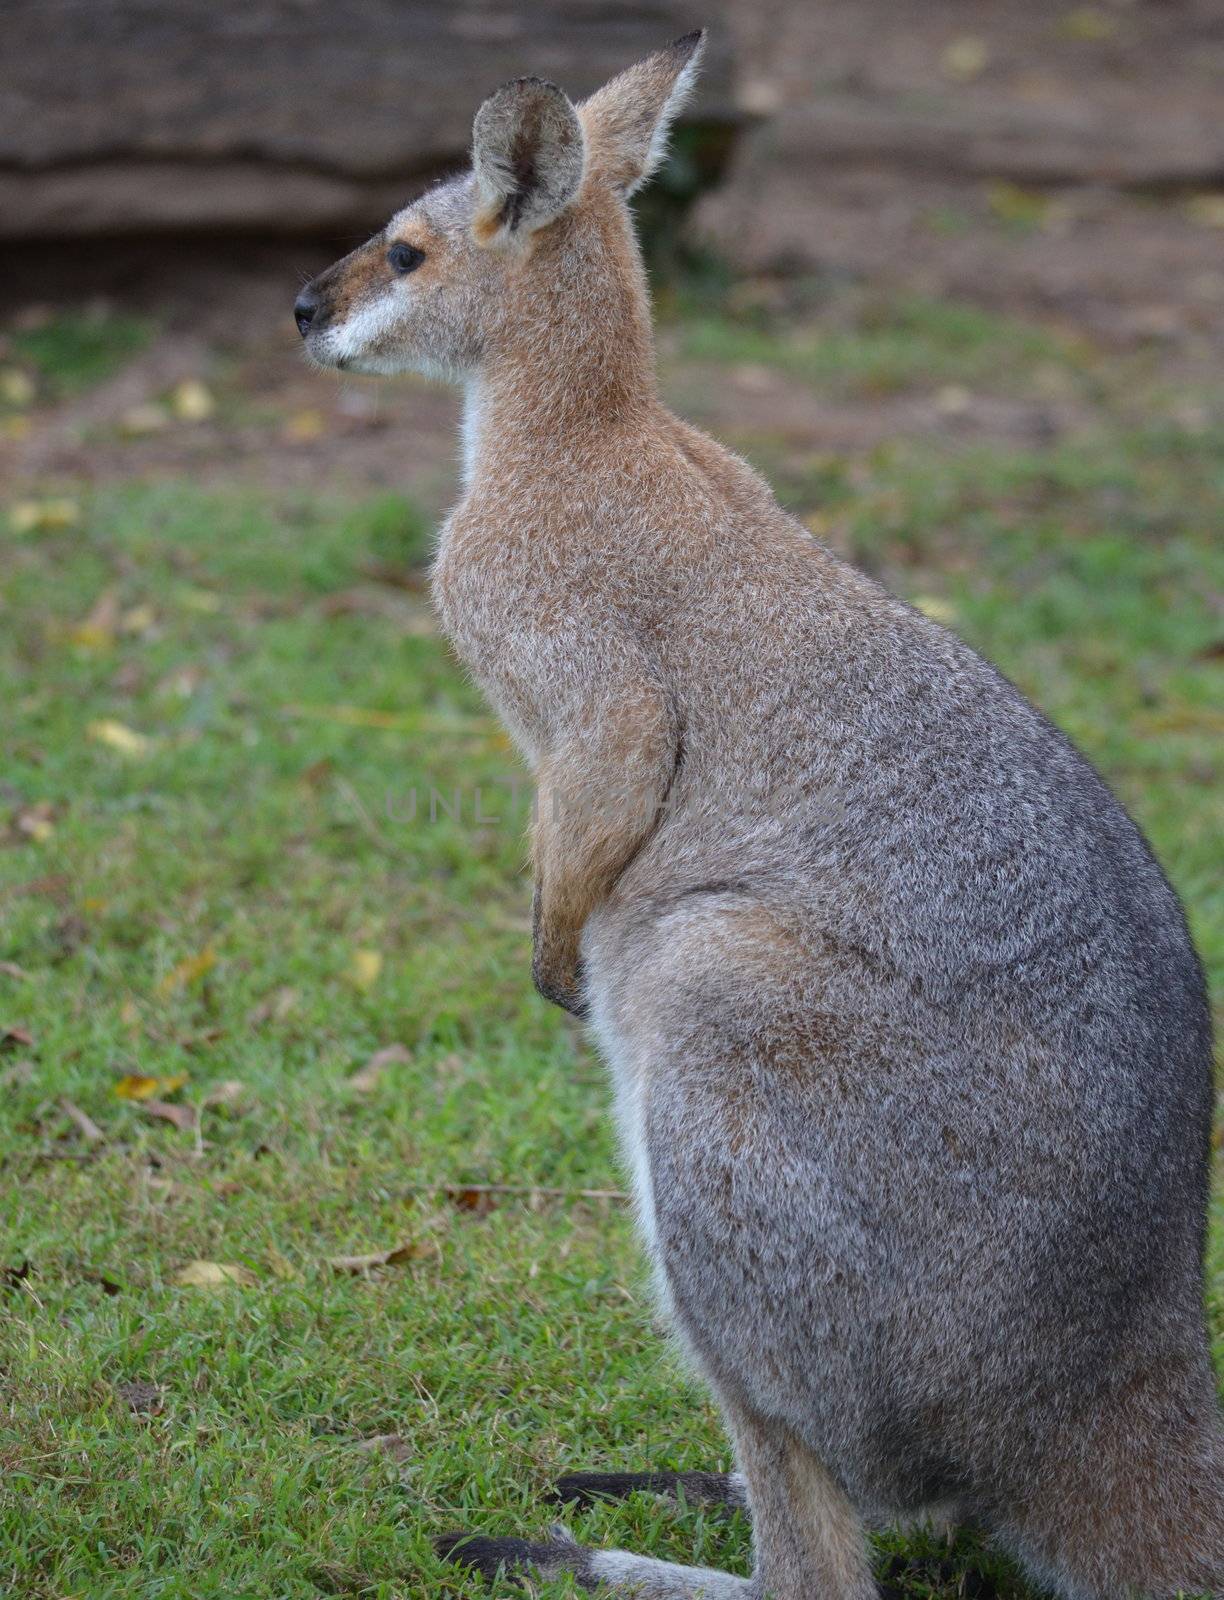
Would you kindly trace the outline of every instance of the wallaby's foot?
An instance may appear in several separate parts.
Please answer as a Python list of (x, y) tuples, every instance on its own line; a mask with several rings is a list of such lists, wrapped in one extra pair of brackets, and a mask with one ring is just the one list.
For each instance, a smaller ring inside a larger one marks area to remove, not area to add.
[(602, 1551), (578, 1544), (563, 1526), (556, 1525), (547, 1542), (457, 1533), (441, 1537), (434, 1544), (440, 1556), (480, 1573), (484, 1577), (521, 1586), (529, 1574), (545, 1579), (569, 1574), (581, 1589), (603, 1588), (615, 1595), (632, 1596), (637, 1600), (757, 1600), (753, 1581), (705, 1568), (692, 1568), (616, 1550)]
[(624, 1498), (635, 1492), (649, 1493), (663, 1497), (722, 1509), (728, 1514), (735, 1509), (747, 1507), (746, 1485), (741, 1473), (723, 1474), (697, 1471), (681, 1472), (652, 1471), (635, 1473), (604, 1473), (588, 1472), (568, 1474), (558, 1479), (555, 1490), (555, 1500), (562, 1504), (575, 1503), (584, 1507), (603, 1500)]
[(496, 1537), (458, 1532), (441, 1536), (434, 1541), (439, 1557), (478, 1572), (488, 1581), (501, 1579), (522, 1588), (522, 1579), (529, 1574), (548, 1579), (563, 1574), (572, 1575), (579, 1587), (594, 1589), (599, 1581), (589, 1569), (589, 1559), (594, 1552), (576, 1543), (562, 1527), (554, 1527), (548, 1542), (536, 1542), (513, 1537)]

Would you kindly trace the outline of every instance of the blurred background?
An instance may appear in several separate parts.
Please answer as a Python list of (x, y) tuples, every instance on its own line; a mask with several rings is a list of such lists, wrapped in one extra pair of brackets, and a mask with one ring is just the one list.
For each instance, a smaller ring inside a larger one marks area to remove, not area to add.
[[(1160, 381), (1167, 415), (1189, 427), (1208, 425), (1224, 318), (1224, 12), (1220, 0), (1102, 0), (1101, 4), (867, 0), (710, 0), (708, 69), (667, 171), (640, 206), (665, 314), (695, 295), (742, 339), (725, 345), (729, 370), (714, 394), (696, 367), (725, 353), (713, 332), (673, 331), (665, 343), (677, 386), (693, 376), (713, 420), (809, 449), (863, 448), (900, 435), (1049, 441), (1097, 421), (1086, 340), (1138, 359), (1140, 382)], [(230, 481), (393, 483), (438, 504), (448, 495), (453, 400), (419, 387), (338, 390), (302, 369), (287, 309), (299, 280), (365, 237), (426, 182), (464, 162), (474, 104), (495, 84), (526, 69), (554, 77), (578, 96), (696, 18), (689, 4), (595, 0), (361, 0), (338, 7), (284, 0), (204, 4), (197, 0), (8, 0), (0, 84), (0, 236), (5, 252), (4, 470), (17, 485), (57, 475), (108, 481), (182, 470)], [(799, 329), (785, 361), (734, 360), (780, 326)], [(795, 345), (823, 325), (836, 339), (822, 359), (805, 362)], [(972, 326), (940, 326), (939, 304), (963, 306)], [(843, 348), (858, 332), (868, 336), (857, 357)], [(1134, 409), (1152, 415), (1147, 386)], [(1018, 352), (1018, 317), (1032, 333)]]
[[(1224, 971), (1219, 760), (1224, 722), (1224, 0), (705, 0), (700, 10), (670, 0), (6, 0), (0, 70), (0, 1366), (0, 1473), (0, 1588), (24, 1597), (477, 1594), (434, 1565), (427, 1536), (453, 1525), (543, 1528), (542, 1488), (561, 1467), (712, 1467), (726, 1456), (715, 1418), (654, 1330), (605, 1115), (602, 1071), (579, 1030), (530, 991), (528, 882), (513, 752), (436, 634), (425, 587), (434, 528), (456, 491), (457, 396), (423, 380), (367, 381), (307, 370), (290, 312), (299, 283), (369, 234), (424, 184), (462, 164), (476, 104), (508, 76), (541, 73), (579, 97), (637, 57), (701, 23), (712, 31), (706, 74), (663, 173), (637, 204), (655, 292), (663, 388), (673, 405), (753, 459), (815, 535), (966, 636), (1079, 741), (1148, 832), (1186, 903), (1218, 1003)], [(588, 1513), (576, 1526), (592, 1538), (743, 1568), (747, 1529), (633, 1502)], [(898, 1595), (1025, 1595), (1014, 1574), (973, 1547), (883, 1540), (878, 1557)], [(1224, 1354), (1224, 1238), (1216, 1205), (1210, 1309)]]

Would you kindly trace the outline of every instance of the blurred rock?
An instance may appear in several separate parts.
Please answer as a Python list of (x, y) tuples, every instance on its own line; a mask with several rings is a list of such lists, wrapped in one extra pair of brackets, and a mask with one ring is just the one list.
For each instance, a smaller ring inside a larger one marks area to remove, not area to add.
[(699, 204), (696, 225), (740, 270), (923, 280), (926, 293), (959, 292), (1083, 311), (1083, 302), (1158, 296), (1161, 284), (1188, 285), (1218, 264), (1219, 236), (1211, 237), (1224, 169), (1224, 118), (1220, 114), (1220, 85), (1224, 78), (1224, 7), (1219, 0), (1128, 0), (1102, 9), (1108, 28), (1091, 26), (1061, 0), (924, 0), (920, 8), (885, 0), (761, 0), (752, 6), (729, 6), (738, 73), (772, 113), (739, 139), (724, 183)]
[[(343, 7), (299, 0), (6, 0), (0, 69), (0, 237), (22, 238), (227, 229), (284, 234), (368, 226), (404, 201), (418, 184), (462, 160), (468, 146), (472, 116), (481, 97), (510, 76), (531, 73), (554, 78), (576, 97), (693, 26), (694, 10), (681, 0), (636, 0), (631, 6), (584, 0), (350, 0)], [(730, 32), (719, 24), (722, 4), (705, 1), (699, 13), (714, 28), (703, 86), (690, 114), (716, 121), (738, 118), (730, 93)]]

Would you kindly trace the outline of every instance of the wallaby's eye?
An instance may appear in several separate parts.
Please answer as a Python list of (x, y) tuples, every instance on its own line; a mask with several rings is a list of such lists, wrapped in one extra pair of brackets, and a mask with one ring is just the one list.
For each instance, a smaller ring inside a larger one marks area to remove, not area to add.
[(402, 275), (413, 272), (425, 259), (424, 252), (403, 242), (392, 245), (387, 254), (387, 262), (395, 273)]

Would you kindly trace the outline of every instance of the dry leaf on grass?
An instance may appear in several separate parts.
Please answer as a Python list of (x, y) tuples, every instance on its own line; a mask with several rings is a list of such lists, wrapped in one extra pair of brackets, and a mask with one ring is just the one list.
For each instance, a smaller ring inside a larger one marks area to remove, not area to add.
[(114, 1388), (115, 1395), (133, 1414), (148, 1415), (159, 1415), (163, 1409), (162, 1390), (158, 1385), (148, 1380), (131, 1380), (115, 1383)]
[(90, 930), (85, 920), (74, 913), (69, 913), (58, 920), (53, 929), (53, 936), (61, 958), (69, 957), (87, 941)]
[(68, 876), (62, 873), (43, 874), (43, 875), (0, 891), (0, 901), (11, 898), (38, 896), (48, 898), (58, 905), (68, 904), (71, 886)]
[(427, 571), (421, 568), (403, 567), (390, 562), (368, 561), (359, 565), (358, 570), (364, 575), (379, 583), (420, 595), (427, 595), (429, 587)]
[(331, 780), (335, 772), (335, 763), (330, 758), (324, 757), (312, 763), (304, 769), (300, 776), (300, 781), (309, 789), (318, 790)]
[(21, 534), (32, 532), (59, 531), (73, 526), (80, 521), (81, 513), (79, 502), (67, 499), (53, 499), (41, 501), (21, 501), (13, 505), (10, 512), (10, 527), (14, 533)]
[(119, 631), (126, 635), (141, 635), (149, 633), (156, 626), (156, 615), (152, 607), (147, 603), (139, 603), (123, 613), (119, 621)]
[(357, 1449), (363, 1452), (385, 1454), (398, 1463), (406, 1461), (413, 1453), (411, 1442), (402, 1436), (393, 1433), (370, 1437), (357, 1443)]
[(111, 1092), (119, 1099), (131, 1101), (148, 1101), (160, 1096), (167, 1096), (176, 1092), (188, 1082), (187, 1074), (182, 1073), (161, 1077), (138, 1074), (127, 1074), (118, 1079)]
[(347, 975), (354, 986), (363, 991), (368, 991), (375, 985), (381, 973), (383, 965), (383, 957), (377, 950), (365, 948), (353, 951), (350, 961)]
[(412, 1053), (402, 1044), (396, 1043), (379, 1049), (370, 1058), (368, 1062), (347, 1080), (346, 1087), (357, 1094), (367, 1094), (373, 1092), (379, 1084), (386, 1069), (390, 1066), (410, 1062)]
[(222, 596), (212, 591), (186, 585), (182, 585), (177, 592), (177, 598), (185, 608), (203, 615), (214, 615), (224, 611), (225, 602)]
[(64, 1113), (73, 1123), (89, 1144), (104, 1142), (105, 1135), (98, 1125), (82, 1110), (69, 1100), (63, 1098), (60, 1103)]
[(107, 745), (123, 754), (135, 757), (147, 754), (153, 743), (148, 737), (113, 719), (100, 719), (88, 723), (85, 734), (93, 741)]
[(123, 1292), (123, 1285), (107, 1274), (103, 1272), (86, 1271), (82, 1276), (84, 1282), (96, 1285), (109, 1297), (114, 1297)]
[(288, 418), (284, 424), (282, 434), (287, 441), (295, 443), (308, 443), (320, 438), (326, 427), (326, 419), (321, 411), (307, 409), (297, 412)]
[(358, 1275), (367, 1273), (378, 1268), (437, 1257), (438, 1251), (436, 1243), (431, 1240), (414, 1240), (401, 1243), (387, 1250), (361, 1255), (346, 1255), (328, 1258), (326, 1264), (336, 1273)]
[(407, 1184), (407, 1192), (426, 1195), (443, 1195), (460, 1209), (483, 1214), (494, 1207), (500, 1197), (525, 1200), (531, 1209), (550, 1201), (572, 1202), (585, 1201), (622, 1204), (629, 1200), (629, 1194), (624, 1190), (600, 1188), (569, 1189), (549, 1186), (505, 1184), (439, 1184)]
[(246, 1091), (246, 1085), (240, 1080), (230, 1079), (219, 1082), (210, 1087), (203, 1096), (202, 1104), (203, 1108), (218, 1108), (231, 1109), (238, 1105)]
[(139, 661), (129, 660), (118, 665), (111, 681), (114, 690), (129, 699), (142, 692), (146, 681), (146, 670)]
[(171, 405), (175, 415), (180, 420), (193, 423), (209, 419), (215, 410), (215, 400), (206, 385), (196, 378), (182, 381), (173, 391), (171, 397)]
[(85, 650), (97, 652), (106, 651), (113, 647), (120, 614), (119, 592), (112, 587), (103, 591), (86, 617), (69, 631), (68, 638), (72, 643)]
[(181, 960), (158, 982), (157, 993), (164, 997), (181, 987), (190, 987), (198, 982), (211, 971), (216, 964), (217, 958), (214, 947), (210, 944), (198, 952)]
[(192, 1033), (174, 1035), (174, 1042), (181, 1048), (192, 1053), (208, 1049), (225, 1035), (226, 1029), (215, 1027)]
[(326, 618), (349, 616), (384, 616), (388, 614), (388, 608), (403, 604), (395, 593), (390, 593), (373, 586), (356, 586), (344, 590), (334, 591), (323, 597), (319, 604), (320, 615)]
[(283, 1021), (297, 1005), (298, 991), (290, 986), (281, 986), (275, 990), (249, 1012), (247, 1018), (248, 1026), (259, 1027), (270, 1021)]
[(19, 1045), (29, 1048), (33, 1048), (34, 1042), (33, 1035), (24, 1027), (15, 1024), (6, 1026), (0, 1026), (0, 1050), (12, 1048)]
[(445, 1193), (457, 1209), (478, 1216), (485, 1216), (498, 1207), (499, 1202), (496, 1192), (487, 1187), (455, 1187), (446, 1189)]
[(12, 820), (12, 831), (18, 841), (46, 842), (54, 833), (55, 809), (50, 801), (42, 800), (21, 808), (17, 811)]
[(169, 1122), (181, 1131), (193, 1131), (198, 1125), (198, 1109), (190, 1103), (177, 1104), (155, 1099), (150, 1099), (141, 1103), (140, 1109), (147, 1115), (153, 1118)]
[(183, 1287), (217, 1288), (237, 1286), (248, 1287), (257, 1283), (254, 1274), (241, 1265), (221, 1263), (204, 1260), (198, 1260), (190, 1263), (175, 1275), (174, 1282)]
[(0, 975), (19, 981), (28, 980), (29, 974), (16, 963), (9, 961), (0, 961)]
[(11, 406), (22, 407), (30, 405), (36, 396), (36, 386), (28, 374), (21, 369), (13, 367), (0, 371), (0, 400)]

